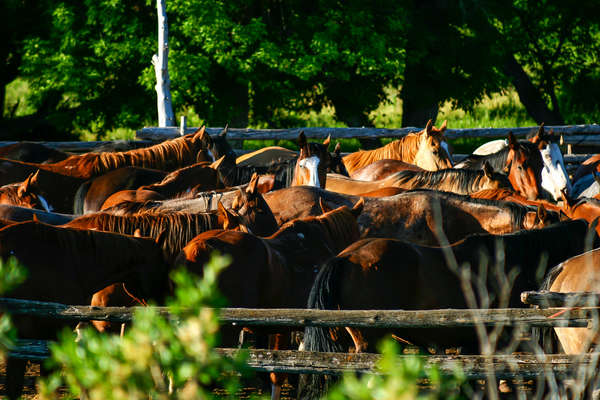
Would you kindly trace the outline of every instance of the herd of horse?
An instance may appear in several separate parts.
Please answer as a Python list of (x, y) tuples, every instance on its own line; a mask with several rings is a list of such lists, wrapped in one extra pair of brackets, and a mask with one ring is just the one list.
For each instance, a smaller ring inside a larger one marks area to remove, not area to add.
[[(174, 289), (168, 274), (179, 265), (199, 276), (213, 251), (231, 255), (232, 262), (219, 277), (218, 288), (233, 308), (398, 309), (417, 310), (471, 307), (463, 292), (464, 269), (480, 286), (475, 300), (486, 307), (521, 307), (520, 291), (544, 288), (556, 291), (598, 291), (600, 287), (597, 258), (600, 210), (599, 155), (583, 163), (571, 178), (553, 134), (546, 132), (543, 125), (526, 140), (518, 140), (510, 133), (506, 139), (486, 145), (455, 165), (445, 135), (446, 123), (436, 129), (430, 120), (425, 128), (379, 148), (341, 155), (339, 143), (330, 152), (331, 140), (310, 143), (302, 132), (297, 141), (299, 152), (272, 146), (238, 157), (227, 141), (227, 128), (211, 138), (202, 127), (197, 132), (145, 148), (70, 155), (30, 142), (0, 148), (0, 258), (14, 257), (29, 271), (25, 282), (5, 296), (78, 305), (119, 306), (162, 304)], [(307, 351), (369, 352), (386, 335), (425, 348), (451, 346), (477, 353), (478, 342), (473, 329), (412, 329), (396, 330), (308, 327), (301, 347)], [(14, 320), (20, 338), (53, 339), (65, 322), (17, 315)], [(587, 328), (560, 328), (555, 330), (565, 353), (587, 352), (597, 341), (596, 333)], [(257, 347), (287, 349), (295, 345), (289, 328), (252, 328)], [(9, 358), (7, 365), (7, 396), (17, 398), (22, 388), (25, 361)], [(317, 398), (326, 388), (323, 379), (305, 379), (299, 395)], [(240, 331), (251, 332), (247, 327), (222, 327), (223, 346), (239, 346)], [(276, 398), (284, 376), (271, 373), (273, 392)], [(99, 331), (120, 330), (108, 322), (93, 322)]]

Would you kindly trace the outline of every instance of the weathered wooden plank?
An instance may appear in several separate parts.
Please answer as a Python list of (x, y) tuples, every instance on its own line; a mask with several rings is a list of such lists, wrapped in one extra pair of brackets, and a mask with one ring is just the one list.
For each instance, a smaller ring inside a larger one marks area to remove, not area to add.
[(526, 304), (535, 305), (539, 305), (545, 307), (579, 307), (594, 306), (600, 304), (600, 293), (586, 292), (574, 292), (566, 293), (543, 291), (527, 291), (521, 293), (521, 301)]
[[(238, 140), (250, 139), (255, 140), (269, 140), (280, 139), (295, 140), (302, 130), (308, 138), (319, 139), (326, 139), (330, 134), (333, 139), (348, 138), (376, 138), (401, 137), (412, 132), (418, 132), (424, 128), (410, 127), (396, 129), (374, 128), (338, 128), (316, 127), (306, 127), (307, 128), (271, 129), (229, 128), (227, 139)], [(498, 128), (448, 129), (445, 134), (447, 138), (452, 139), (460, 137), (506, 137), (510, 131), (517, 136), (522, 137), (538, 129), (534, 127)], [(588, 145), (588, 140), (593, 142), (592, 135), (600, 134), (600, 124), (583, 125), (547, 126), (546, 131), (553, 130), (555, 134), (565, 134), (565, 143), (570, 143), (567, 136), (580, 135), (586, 139), (577, 137), (573, 143), (578, 143), (585, 140)], [(156, 127), (146, 127), (137, 131), (136, 135), (139, 139), (159, 141), (179, 136), (179, 129), (175, 127), (160, 128)], [(221, 132), (223, 128), (206, 128), (207, 133), (215, 135)], [(186, 128), (185, 133), (191, 133), (199, 128)], [(596, 139), (600, 144), (600, 137)]]
[[(437, 367), (442, 374), (451, 375), (459, 368), (468, 379), (485, 379), (487, 370), (491, 367), (498, 378), (510, 378), (514, 377), (533, 378), (552, 371), (557, 377), (572, 374), (582, 367), (587, 367), (597, 354), (592, 353), (580, 356), (566, 355), (498, 355), (487, 357), (479, 355), (456, 355), (398, 356), (398, 363), (408, 357), (421, 359), (428, 365)], [(367, 353), (325, 353), (288, 350), (284, 351), (262, 350), (244, 350), (224, 348), (216, 348), (215, 352), (232, 358), (242, 351), (248, 355), (247, 364), (256, 371), (269, 372), (323, 374), (337, 375), (352, 371), (364, 373), (379, 373), (376, 366), (382, 355)], [(48, 342), (41, 340), (20, 340), (17, 346), (10, 351), (10, 357), (35, 361), (41, 361), (49, 357)]]
[[(543, 310), (529, 309), (484, 309), (478, 310), (466, 309), (424, 310), (342, 310), (282, 309), (264, 309), (227, 308), (219, 310), (222, 324), (236, 324), (246, 326), (289, 326), (293, 327), (312, 326), (330, 327), (339, 326), (378, 328), (401, 328), (468, 327), (480, 322), (486, 326), (503, 325), (524, 325), (545, 327), (556, 326), (572, 326), (583, 327), (588, 326), (588, 322), (596, 308), (581, 308), (552, 317), (558, 310), (547, 309)], [(131, 320), (135, 308), (115, 307), (69, 306), (63, 304), (38, 302), (14, 299), (0, 298), (0, 308), (12, 314), (24, 314), (44, 317), (79, 321), (92, 320), (104, 320), (118, 322), (126, 322)], [(168, 315), (169, 311), (167, 307), (154, 307), (162, 315)]]

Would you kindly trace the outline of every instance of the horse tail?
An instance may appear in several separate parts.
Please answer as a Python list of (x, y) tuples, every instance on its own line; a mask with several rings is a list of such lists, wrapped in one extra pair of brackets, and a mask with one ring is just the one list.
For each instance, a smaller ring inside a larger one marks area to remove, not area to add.
[(74, 197), (74, 204), (73, 211), (75, 215), (84, 215), (85, 198), (93, 180), (88, 180), (80, 185)]
[[(308, 304), (308, 308), (313, 309), (334, 309), (339, 296), (338, 277), (344, 258), (333, 258), (323, 265), (314, 282), (309, 297)], [(304, 335), (304, 350), (315, 352), (343, 352), (344, 349), (340, 342), (333, 339), (330, 333), (330, 328), (318, 327), (306, 327)], [(329, 387), (337, 380), (332, 376), (310, 374), (312, 375), (301, 375), (299, 380), (298, 389), (298, 398), (307, 399), (319, 399), (323, 397)]]

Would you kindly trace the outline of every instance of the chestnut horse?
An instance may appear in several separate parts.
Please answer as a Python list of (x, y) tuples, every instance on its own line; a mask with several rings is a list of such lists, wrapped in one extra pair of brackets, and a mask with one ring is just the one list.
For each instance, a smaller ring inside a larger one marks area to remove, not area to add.
[(433, 171), (446, 168), (452, 168), (452, 160), (443, 134), (446, 129), (446, 120), (439, 129), (434, 128), (430, 119), (425, 128), (421, 131), (417, 133), (411, 133), (382, 147), (373, 150), (356, 152), (343, 157), (344, 163), (349, 174), (353, 174), (356, 170), (381, 159), (394, 159), (415, 165), (426, 170)]
[(369, 182), (352, 179), (329, 174), (326, 189), (340, 193), (356, 195), (388, 187), (395, 187), (408, 190), (417, 189), (430, 189), (462, 194), (467, 194), (486, 189), (511, 188), (511, 184), (504, 174), (496, 173), (487, 163), (483, 170), (449, 169), (434, 171), (412, 171), (408, 170), (395, 173), (381, 180)]
[[(89, 304), (93, 294), (106, 286), (116, 282), (124, 282), (130, 292), (134, 293), (141, 298), (152, 299), (159, 299), (166, 294), (168, 266), (164, 260), (160, 248), (152, 239), (138, 238), (111, 233), (68, 228), (61, 228), (37, 222), (22, 222), (0, 229), (0, 257), (4, 260), (14, 256), (27, 270), (27, 277), (25, 281), (10, 292), (3, 295), (14, 298), (71, 304)], [(70, 324), (57, 319), (46, 319), (27, 316), (13, 315), (12, 320), (17, 329), (18, 337), (26, 339), (32, 338), (54, 340), (57, 332)], [(9, 359), (7, 365), (7, 394), (9, 398), (18, 398), (22, 387), (26, 361)]]
[(415, 165), (407, 163), (403, 161), (391, 159), (382, 159), (384, 160), (379, 160), (356, 170), (352, 173), (350, 177), (355, 180), (372, 181), (383, 179), (394, 173), (407, 170), (412, 171), (424, 171), (423, 169)]
[[(366, 198), (364, 208), (358, 220), (362, 237), (384, 237), (395, 238), (425, 245), (437, 245), (435, 207), (439, 205), (441, 213), (442, 228), (451, 243), (460, 240), (473, 233), (505, 234), (524, 229), (539, 228), (560, 220), (555, 212), (542, 212), (533, 207), (502, 201), (476, 199), (450, 193), (425, 190), (417, 190), (383, 198)], [(298, 218), (319, 215), (321, 211), (319, 204), (323, 202), (331, 209), (342, 205), (351, 206), (360, 198), (308, 187), (293, 187), (265, 194), (264, 197), (279, 224)]]
[(18, 206), (26, 208), (33, 208), (43, 210), (50, 212), (52, 211), (51, 207), (42, 195), (37, 192), (37, 190), (32, 190), (32, 186), (36, 183), (39, 170), (35, 174), (31, 174), (24, 182), (5, 185), (0, 188), (0, 204)]
[[(264, 238), (241, 232), (216, 230), (206, 232), (193, 239), (183, 250), (175, 265), (184, 265), (191, 272), (202, 275), (204, 266), (214, 251), (231, 255), (232, 263), (221, 274), (218, 279), (218, 286), (221, 292), (227, 299), (230, 307), (270, 308), (301, 308), (305, 306), (309, 291), (318, 270), (318, 265), (334, 255), (359, 238), (356, 218), (362, 207), (362, 202), (358, 202), (352, 210), (345, 206), (316, 217), (312, 217), (291, 221), (283, 226), (271, 236)], [(284, 336), (282, 332), (289, 332), (284, 328), (263, 328), (262, 334), (273, 333), (277, 335), (276, 349), (288, 348), (290, 334)], [(233, 332), (229, 338), (224, 333), (224, 345), (237, 345), (237, 332)], [(281, 383), (276, 377), (272, 376), (274, 387), (273, 393), (277, 393)]]
[[(454, 272), (446, 257), (446, 252), (450, 250), (456, 261), (456, 267), (469, 268), (475, 285), (480, 282), (476, 275), (485, 282), (474, 289), (476, 298), (486, 292), (489, 301), (479, 298), (477, 303), (492, 307), (524, 307), (520, 300), (520, 292), (538, 288), (537, 277), (539, 268), (547, 268), (584, 251), (584, 243), (588, 228), (584, 221), (567, 221), (540, 230), (524, 231), (503, 236), (483, 235), (474, 235), (445, 249), (438, 247), (426, 247), (391, 239), (365, 239), (353, 244), (322, 266), (311, 291), (308, 303), (308, 308), (337, 310), (358, 309), (384, 310), (389, 309), (418, 310), (456, 308), (468, 308), (458, 271)], [(357, 352), (372, 351), (379, 340), (388, 333), (383, 330), (346, 328), (351, 338), (345, 337), (343, 328), (306, 327), (304, 341), (306, 351), (331, 352), (346, 352), (351, 345)], [(444, 347), (462, 346), (477, 351), (478, 341), (473, 328), (418, 329), (395, 329), (394, 334), (415, 344), (422, 346), (433, 344)], [(505, 305), (498, 302), (502, 299), (500, 277), (510, 270), (518, 271), (510, 288)], [(310, 387), (302, 390), (321, 390), (322, 378), (312, 379)], [(503, 251), (503, 261), (496, 263), (498, 251)], [(301, 393), (301, 398), (320, 398), (312, 396)], [(545, 259), (547, 263), (540, 266), (540, 262)], [(484, 267), (488, 270), (481, 276)]]
[[(571, 258), (553, 268), (548, 274), (546, 279), (542, 285), (540, 290), (548, 290), (554, 292), (561, 292), (565, 293), (572, 292), (600, 292), (600, 249), (595, 249)], [(563, 349), (566, 354), (580, 354), (588, 352), (590, 348), (598, 345), (600, 337), (597, 331), (591, 327), (586, 328), (554, 328)], [(597, 304), (593, 304), (590, 306), (597, 306)]]

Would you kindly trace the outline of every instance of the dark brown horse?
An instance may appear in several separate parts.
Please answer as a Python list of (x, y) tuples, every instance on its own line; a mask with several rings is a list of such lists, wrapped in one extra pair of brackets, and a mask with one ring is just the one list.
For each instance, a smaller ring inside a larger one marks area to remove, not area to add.
[[(511, 288), (507, 288), (507, 304), (502, 307), (523, 307), (519, 294), (524, 290), (535, 290), (538, 286), (537, 277), (541, 260), (545, 260), (541, 268), (548, 268), (583, 251), (588, 227), (583, 221), (567, 221), (540, 230), (524, 231), (504, 236), (474, 235), (449, 247), (456, 260), (456, 266), (449, 265), (444, 248), (426, 247), (391, 239), (364, 239), (350, 246), (323, 266), (313, 285), (308, 304), (308, 308), (337, 310), (360, 309), (384, 310), (389, 309), (420, 310), (454, 308), (469, 308), (458, 272), (458, 266), (470, 269), (473, 282), (477, 281), (476, 275), (480, 273), (489, 297), (489, 304), (479, 297), (478, 305), (498, 307), (502, 292), (501, 285), (503, 273), (514, 269), (518, 271)], [(387, 332), (380, 330), (362, 330), (346, 328), (351, 338), (346, 338), (342, 328), (331, 329), (306, 327), (304, 341), (306, 351), (347, 352), (349, 345), (357, 351), (373, 350), (374, 346)], [(395, 335), (418, 345), (461, 346), (476, 350), (479, 344), (473, 329), (399, 329), (394, 331)], [(496, 251), (503, 251), (503, 262), (496, 266)], [(485, 293), (484, 288), (474, 288), (475, 296)], [(487, 271), (485, 276), (481, 273), (485, 265)], [(313, 383), (320, 383), (316, 378)]]
[[(443, 230), (451, 243), (460, 240), (473, 233), (482, 233), (505, 234), (520, 230), (543, 227), (553, 222), (558, 222), (558, 214), (551, 212), (539, 214), (537, 208), (508, 202), (478, 199), (472, 199), (467, 196), (426, 190), (418, 190), (381, 198), (366, 198), (364, 209), (358, 220), (359, 226), (363, 237), (385, 237), (401, 239), (425, 245), (437, 245), (435, 209), (439, 204)], [(307, 187), (293, 187), (268, 193), (263, 196), (280, 225), (292, 219), (319, 214), (321, 200), (331, 208), (343, 205), (351, 206), (360, 198)]]
[[(67, 304), (89, 304), (94, 293), (115, 282), (124, 282), (129, 291), (144, 299), (161, 298), (166, 292), (168, 267), (163, 258), (161, 250), (152, 239), (138, 238), (111, 233), (68, 228), (61, 228), (36, 222), (22, 222), (0, 229), (0, 256), (4, 261), (9, 257), (15, 257), (27, 270), (27, 280), (5, 296), (31, 300), (56, 302)], [(12, 319), (18, 331), (18, 337), (54, 340), (57, 332), (69, 324), (56, 319), (43, 319), (25, 316), (12, 315)], [(9, 359), (7, 366), (7, 393), (9, 398), (17, 398), (21, 391), (26, 360)]]
[[(193, 239), (183, 250), (175, 265), (183, 265), (191, 272), (202, 275), (204, 266), (214, 251), (231, 255), (232, 263), (219, 275), (218, 286), (220, 291), (227, 299), (231, 307), (271, 308), (299, 308), (304, 307), (319, 264), (336, 254), (359, 237), (356, 217), (360, 212), (363, 203), (359, 203), (352, 210), (346, 207), (342, 207), (319, 216), (292, 221), (284, 225), (274, 234), (265, 238), (242, 232), (215, 230), (206, 232)], [(288, 347), (289, 334), (282, 335), (289, 330), (279, 328), (270, 330), (265, 328), (263, 333), (277, 333), (276, 348), (280, 349)], [(234, 345), (237, 341), (237, 330), (228, 335), (224, 334), (224, 345)], [(276, 387), (282, 383), (272, 375), (273, 382)]]
[(219, 172), (225, 156), (210, 164), (206, 162), (197, 163), (190, 166), (184, 167), (170, 173), (159, 182), (147, 185), (141, 186), (134, 190), (122, 190), (114, 193), (107, 198), (101, 206), (101, 210), (109, 208), (123, 202), (140, 202), (151, 200), (162, 200), (200, 192), (223, 188)]

